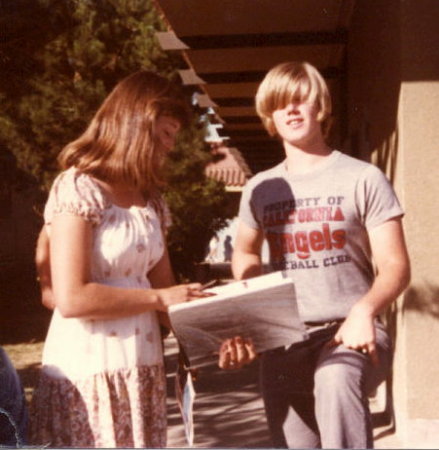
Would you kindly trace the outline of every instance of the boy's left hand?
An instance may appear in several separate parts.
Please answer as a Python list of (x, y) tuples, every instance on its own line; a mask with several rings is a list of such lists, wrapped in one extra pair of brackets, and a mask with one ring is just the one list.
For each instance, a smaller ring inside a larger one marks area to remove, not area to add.
[(329, 342), (329, 346), (333, 346), (341, 344), (347, 348), (355, 350), (365, 354), (368, 354), (375, 365), (379, 364), (376, 348), (376, 340), (374, 320), (374, 316), (365, 313), (354, 307), (349, 314), (338, 330), (333, 339)]

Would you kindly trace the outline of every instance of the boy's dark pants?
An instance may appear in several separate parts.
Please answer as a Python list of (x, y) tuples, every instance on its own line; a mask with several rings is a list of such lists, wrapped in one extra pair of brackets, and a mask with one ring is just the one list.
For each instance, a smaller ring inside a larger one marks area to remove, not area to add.
[(368, 402), (368, 396), (387, 376), (391, 368), (392, 360), (392, 350), (390, 340), (384, 326), (376, 321), (376, 342), (380, 365), (375, 367), (368, 356), (357, 351), (348, 349), (341, 345), (331, 348), (325, 345), (331, 340), (340, 324), (330, 325), (324, 328), (310, 328), (310, 340), (293, 345), (287, 349), (281, 348), (264, 353), (261, 362), (261, 383), (268, 423), (272, 437), (274, 447), (303, 448), (373, 448), (373, 440), (371, 420)]

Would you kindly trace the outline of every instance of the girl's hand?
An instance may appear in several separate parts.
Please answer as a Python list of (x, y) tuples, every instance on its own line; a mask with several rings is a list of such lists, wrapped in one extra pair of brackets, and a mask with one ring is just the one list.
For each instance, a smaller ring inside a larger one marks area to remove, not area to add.
[(173, 286), (168, 288), (158, 289), (156, 291), (158, 295), (158, 303), (157, 310), (167, 312), (168, 308), (173, 305), (193, 300), (201, 297), (205, 297), (207, 295), (201, 291), (201, 287), (202, 287), (200, 283), (192, 283), (188, 284), (184, 284)]

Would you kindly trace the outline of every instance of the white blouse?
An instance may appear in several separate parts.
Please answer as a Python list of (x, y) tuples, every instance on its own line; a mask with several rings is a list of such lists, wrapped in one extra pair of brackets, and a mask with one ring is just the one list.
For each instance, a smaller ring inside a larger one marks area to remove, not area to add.
[[(94, 179), (74, 168), (70, 168), (59, 175), (54, 181), (44, 213), (45, 220), (50, 235), (50, 225), (54, 215), (63, 214), (78, 215), (93, 224), (93, 243), (91, 261), (91, 277), (92, 281), (112, 286), (131, 288), (150, 288), (150, 283), (146, 275), (164, 254), (164, 241), (159, 218), (153, 206), (123, 208), (111, 203)], [(147, 365), (162, 364), (163, 360), (160, 332), (156, 312), (152, 311), (122, 318), (101, 320), (72, 318), (64, 318), (55, 308), (46, 340), (43, 355), (43, 370), (51, 376), (78, 379), (105, 372)]]

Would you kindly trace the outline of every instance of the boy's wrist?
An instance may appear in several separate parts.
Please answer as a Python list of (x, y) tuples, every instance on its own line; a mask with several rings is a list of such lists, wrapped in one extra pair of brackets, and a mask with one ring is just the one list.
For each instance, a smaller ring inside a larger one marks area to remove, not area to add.
[(356, 304), (354, 304), (351, 310), (351, 313), (355, 315), (361, 315), (359, 316), (374, 318), (377, 314), (374, 307), (368, 302), (362, 299), (363, 300), (359, 300)]

